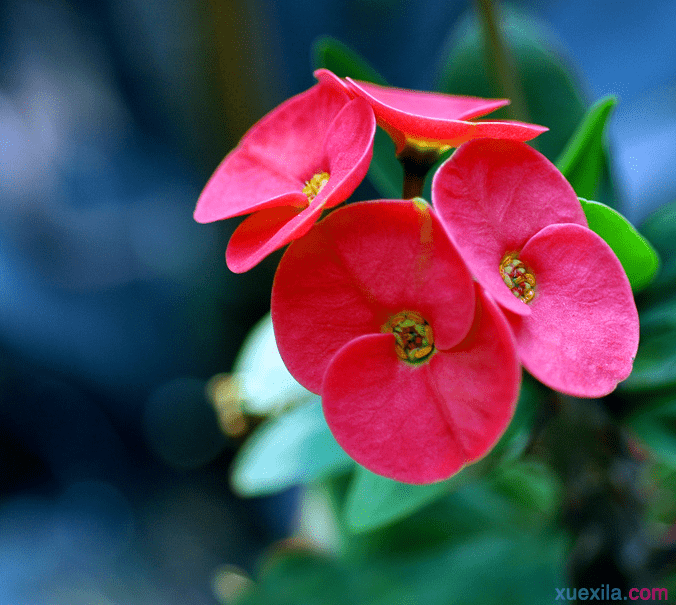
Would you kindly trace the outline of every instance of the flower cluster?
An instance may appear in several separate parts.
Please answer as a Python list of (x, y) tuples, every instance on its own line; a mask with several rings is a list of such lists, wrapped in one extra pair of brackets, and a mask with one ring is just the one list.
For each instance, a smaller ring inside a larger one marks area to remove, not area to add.
[[(217, 169), (198, 201), (194, 216), (201, 223), (253, 212), (234, 232), (225, 256), (229, 267), (238, 272), (249, 269), (274, 250), (290, 243), (276, 272), (272, 293), (272, 318), (279, 351), (290, 373), (307, 389), (321, 395), (326, 421), (340, 445), (359, 463), (378, 474), (409, 483), (428, 483), (444, 479), (489, 452), (509, 424), (518, 398), (522, 366), (547, 386), (573, 396), (598, 397), (608, 393), (630, 373), (638, 342), (638, 317), (627, 277), (610, 247), (588, 228), (582, 208), (570, 185), (548, 160), (525, 143), (547, 129), (522, 122), (475, 120), (508, 102), (388, 88), (341, 78), (325, 70), (317, 71), (318, 84), (275, 109), (251, 129)], [(367, 173), (376, 123), (390, 134), (400, 155), (412, 149), (438, 154), (453, 146), (458, 148), (434, 175), (431, 206), (421, 199), (379, 200), (351, 204), (321, 215), (347, 199)]]

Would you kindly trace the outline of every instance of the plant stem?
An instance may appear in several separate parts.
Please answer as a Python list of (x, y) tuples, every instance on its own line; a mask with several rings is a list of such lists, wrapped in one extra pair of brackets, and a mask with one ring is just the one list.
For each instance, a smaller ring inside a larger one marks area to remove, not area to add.
[(415, 197), (422, 197), (425, 180), (427, 174), (437, 161), (439, 157), (439, 151), (436, 149), (427, 149), (423, 150), (412, 145), (408, 145), (398, 154), (397, 158), (402, 166), (404, 173), (403, 192), (402, 199), (411, 199)]
[(522, 88), (511, 56), (502, 36), (496, 16), (496, 11), (494, 5), (495, 0), (476, 0), (477, 8), (484, 33), (486, 60), (493, 69), (494, 76), (501, 94), (510, 99), (512, 103), (506, 108), (512, 118), (524, 121), (529, 121), (527, 108)]

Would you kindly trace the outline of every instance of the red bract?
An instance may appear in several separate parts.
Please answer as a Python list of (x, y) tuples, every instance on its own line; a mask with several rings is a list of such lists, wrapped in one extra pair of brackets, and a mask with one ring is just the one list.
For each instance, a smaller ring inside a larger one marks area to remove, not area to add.
[(637, 349), (639, 332), (638, 316), (630, 285), (620, 262), (607, 244), (588, 228), (582, 208), (572, 188), (558, 170), (543, 156), (524, 143), (482, 140), (469, 142), (457, 150), (434, 176), (432, 195), (436, 210), (475, 277), (505, 310), (516, 337), (519, 354), (525, 368), (544, 384), (561, 392), (580, 397), (599, 397), (609, 393), (630, 374)]
[(331, 83), (337, 90), (341, 90), (353, 97), (365, 99), (373, 108), (378, 123), (394, 140), (398, 155), (408, 143), (421, 148), (433, 148), (442, 150), (454, 147), (472, 139), (481, 138), (510, 139), (527, 142), (549, 129), (545, 127), (516, 121), (470, 121), (475, 118), (486, 115), (509, 103), (508, 99), (487, 99), (465, 96), (456, 96), (386, 87), (354, 80), (350, 78), (341, 79), (327, 69), (319, 69), (314, 72), (315, 77), (322, 82)]
[(301, 239), (291, 244), (280, 262), (272, 290), (272, 319), (280, 353), (291, 374), (309, 390), (321, 394), (326, 421), (339, 444), (359, 463), (378, 474), (409, 483), (428, 483), (445, 479), (492, 448), (512, 418), (520, 383), (520, 371), (510, 327), (497, 307), (473, 280), (432, 209), (422, 202), (380, 200), (350, 205), (334, 212)]
[(349, 96), (331, 86), (321, 83), (287, 101), (268, 114), (248, 131), (234, 150), (224, 159), (207, 184), (198, 201), (194, 216), (195, 220), (204, 223), (254, 212), (233, 233), (226, 252), (226, 261), (232, 271), (239, 273), (249, 270), (272, 252), (307, 232), (325, 209), (338, 205), (347, 199), (365, 176), (371, 159), (375, 124), (373, 112), (367, 103), (359, 99), (350, 100)]

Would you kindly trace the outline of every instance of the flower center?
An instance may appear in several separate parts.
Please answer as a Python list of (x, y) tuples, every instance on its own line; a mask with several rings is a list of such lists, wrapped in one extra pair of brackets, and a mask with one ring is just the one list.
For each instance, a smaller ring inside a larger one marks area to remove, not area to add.
[(330, 175), (326, 172), (320, 172), (313, 175), (311, 179), (305, 183), (302, 191), (307, 197), (310, 203), (319, 193), (328, 182)]
[(434, 341), (432, 328), (428, 323), (419, 313), (411, 311), (403, 311), (391, 317), (382, 328), (382, 333), (390, 332), (394, 334), (395, 340), (395, 352), (401, 360), (413, 363), (423, 362), (434, 352)]
[(535, 294), (534, 290), (536, 282), (533, 272), (527, 268), (525, 264), (517, 258), (518, 252), (508, 252), (502, 260), (499, 266), (500, 275), (505, 283), (516, 297), (526, 303), (531, 302)]

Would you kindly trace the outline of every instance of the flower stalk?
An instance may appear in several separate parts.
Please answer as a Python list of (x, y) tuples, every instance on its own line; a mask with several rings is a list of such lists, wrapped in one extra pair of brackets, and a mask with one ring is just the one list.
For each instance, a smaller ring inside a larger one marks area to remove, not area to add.
[(421, 149), (415, 145), (407, 144), (397, 157), (404, 171), (403, 188), (402, 199), (411, 199), (417, 197), (423, 197), (423, 190), (426, 176), (439, 158), (440, 154), (438, 149)]

